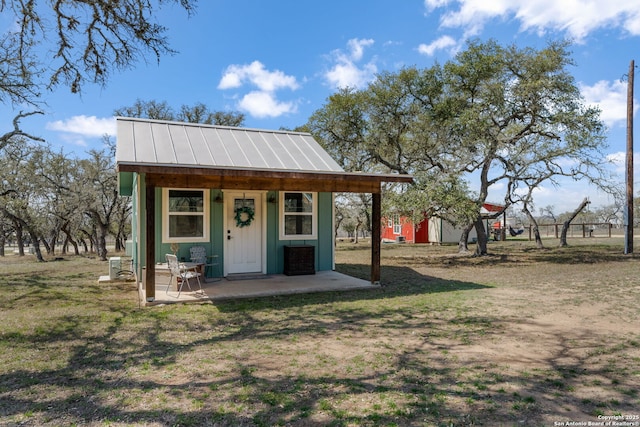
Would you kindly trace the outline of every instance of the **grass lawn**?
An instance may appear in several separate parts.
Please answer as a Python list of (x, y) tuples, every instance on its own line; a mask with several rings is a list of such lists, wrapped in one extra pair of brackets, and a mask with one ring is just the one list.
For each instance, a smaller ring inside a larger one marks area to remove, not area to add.
[[(569, 239), (570, 248), (556, 248), (557, 240), (546, 241), (547, 249), (539, 251), (526, 239), (489, 243), (490, 256), (478, 257), (456, 255), (456, 246), (384, 245), (382, 252), (382, 290), (275, 297), (210, 304), (172, 305), (140, 308), (133, 283), (99, 284), (96, 279), (108, 272), (108, 264), (91, 258), (64, 256), (62, 260), (36, 264), (32, 256), (0, 258), (0, 425), (53, 426), (464, 426), (473, 425), (538, 426), (570, 421), (597, 422), (610, 415), (640, 416), (640, 257), (623, 255), (623, 240), (619, 238)], [(368, 279), (370, 250), (366, 245), (340, 244), (336, 258), (338, 271)]]

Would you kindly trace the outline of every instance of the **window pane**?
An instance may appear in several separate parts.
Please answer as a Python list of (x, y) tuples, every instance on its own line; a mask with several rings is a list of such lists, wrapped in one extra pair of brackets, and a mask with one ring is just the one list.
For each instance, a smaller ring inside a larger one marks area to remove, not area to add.
[(187, 215), (173, 215), (169, 217), (169, 238), (190, 237), (204, 237), (204, 218), (200, 215), (195, 216)]
[(240, 208), (247, 207), (248, 207), (255, 211), (255, 199), (251, 198), (252, 199), (235, 199), (234, 202), (234, 211)]
[(169, 190), (169, 212), (203, 212), (204, 208), (203, 199), (203, 191), (198, 190), (194, 191), (178, 190)]
[(312, 226), (312, 215), (285, 215), (285, 235), (312, 235), (313, 231)]
[(313, 208), (313, 193), (299, 193), (284, 193), (284, 208), (285, 212), (311, 213)]

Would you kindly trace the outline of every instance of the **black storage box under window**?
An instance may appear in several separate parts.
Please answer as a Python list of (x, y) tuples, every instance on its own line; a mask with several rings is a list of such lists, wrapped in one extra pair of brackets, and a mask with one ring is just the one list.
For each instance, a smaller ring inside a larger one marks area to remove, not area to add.
[(288, 245), (284, 247), (284, 275), (302, 275), (315, 274), (315, 247), (311, 245), (302, 245), (292, 246)]

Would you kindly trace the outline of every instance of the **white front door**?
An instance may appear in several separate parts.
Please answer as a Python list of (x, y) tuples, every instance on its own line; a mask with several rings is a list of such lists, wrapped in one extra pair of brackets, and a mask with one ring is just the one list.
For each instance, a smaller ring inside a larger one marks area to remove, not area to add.
[(263, 205), (263, 192), (225, 192), (224, 197), (226, 208), (226, 221), (225, 240), (226, 244), (225, 257), (225, 274), (254, 273), (263, 273), (263, 250), (264, 244), (262, 211)]

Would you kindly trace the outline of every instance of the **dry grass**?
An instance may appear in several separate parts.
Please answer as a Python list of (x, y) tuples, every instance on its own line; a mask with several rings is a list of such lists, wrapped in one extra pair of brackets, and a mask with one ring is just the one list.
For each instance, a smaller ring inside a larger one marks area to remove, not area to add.
[[(640, 281), (638, 257), (623, 255), (620, 239), (574, 239), (569, 248), (538, 251), (526, 240), (490, 244), (490, 257), (457, 256), (453, 247), (385, 245), (383, 251), (382, 290), (278, 297), (201, 305), (176, 305), (139, 309), (133, 284), (97, 285), (97, 276), (107, 273), (107, 265), (94, 259), (67, 257), (63, 261), (42, 263), (10, 256), (0, 259), (0, 425), (179, 426), (264, 426), (551, 425), (556, 421), (598, 421), (598, 415), (639, 414), (640, 338), (637, 321), (640, 310)], [(362, 246), (341, 246), (336, 257), (339, 271), (368, 278), (369, 248)]]

